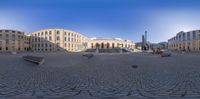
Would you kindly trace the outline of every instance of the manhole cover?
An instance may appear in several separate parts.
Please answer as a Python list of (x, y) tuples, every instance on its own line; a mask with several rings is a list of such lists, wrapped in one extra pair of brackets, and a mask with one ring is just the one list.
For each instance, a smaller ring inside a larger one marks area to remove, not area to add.
[(132, 68), (138, 68), (138, 65), (132, 65)]

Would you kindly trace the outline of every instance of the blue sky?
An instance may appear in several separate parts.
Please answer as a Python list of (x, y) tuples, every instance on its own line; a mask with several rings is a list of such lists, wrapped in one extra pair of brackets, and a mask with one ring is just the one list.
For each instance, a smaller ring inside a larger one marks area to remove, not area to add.
[(148, 32), (148, 40), (152, 42), (157, 42), (166, 41), (180, 31), (188, 31), (193, 30), (200, 29), (200, 0), (0, 0), (0, 29), (14, 29), (24, 31), (28, 33), (42, 29), (49, 28), (63, 28), (73, 30), (81, 33), (86, 35), (90, 37), (102, 37), (113, 38), (113, 37), (133, 40), (133, 41), (137, 42), (141, 41), (141, 36), (146, 29)]

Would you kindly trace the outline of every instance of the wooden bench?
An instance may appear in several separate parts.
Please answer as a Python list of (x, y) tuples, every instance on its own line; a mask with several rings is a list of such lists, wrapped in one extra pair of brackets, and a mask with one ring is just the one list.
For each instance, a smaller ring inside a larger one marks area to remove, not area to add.
[(83, 56), (87, 57), (88, 59), (93, 57), (95, 55), (91, 54), (84, 54)]
[(28, 56), (23, 56), (23, 58), (24, 60), (32, 62), (40, 65), (41, 64), (43, 64), (45, 62), (44, 57), (33, 56), (27, 55)]

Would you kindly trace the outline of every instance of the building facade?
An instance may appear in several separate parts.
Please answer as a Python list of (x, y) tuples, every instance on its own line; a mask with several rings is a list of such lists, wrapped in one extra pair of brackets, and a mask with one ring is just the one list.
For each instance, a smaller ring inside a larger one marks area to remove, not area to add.
[(36, 31), (29, 34), (30, 35), (25, 35), (24, 32), (17, 31), (11, 30), (0, 30), (0, 50), (1, 52), (6, 51), (51, 51), (62, 51), (77, 52), (82, 51), (88, 49), (94, 49), (98, 47), (99, 48), (103, 49), (120, 48), (134, 49), (135, 47), (135, 43), (134, 45), (133, 41), (128, 40), (124, 40), (117, 38), (112, 39), (102, 38), (88, 38), (88, 37), (77, 32), (65, 29), (45, 29), (37, 31)]
[(31, 45), (32, 50), (37, 51), (69, 51), (73, 52), (80, 51), (86, 48), (87, 48), (87, 43), (89, 39), (85, 36), (77, 32), (64, 29), (43, 29), (45, 30), (41, 30), (31, 33), (30, 36), (31, 42), (30, 47)]
[(185, 51), (200, 51), (200, 30), (193, 30), (195, 31), (190, 31), (186, 32), (180, 31), (182, 32), (177, 33), (177, 35), (168, 40), (168, 48), (172, 50)]
[(124, 40), (117, 38), (112, 38), (114, 39), (110, 38), (105, 39), (107, 38), (91, 38), (91, 39), (88, 44), (88, 48), (96, 49), (97, 47), (101, 49), (108, 49), (117, 48), (121, 48), (134, 49), (135, 47), (135, 43), (134, 45), (133, 41), (128, 40)]
[(29, 39), (25, 34), (24, 36), (24, 32), (13, 30), (0, 30), (0, 52), (15, 51), (26, 51), (30, 49), (29, 46)]

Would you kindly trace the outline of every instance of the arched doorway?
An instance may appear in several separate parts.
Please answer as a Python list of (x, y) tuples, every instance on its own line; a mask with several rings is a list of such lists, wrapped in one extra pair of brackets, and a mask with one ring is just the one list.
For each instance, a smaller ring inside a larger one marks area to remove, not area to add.
[(108, 44), (107, 42), (107, 48), (111, 47), (110, 46), (109, 42)]
[(112, 48), (114, 48), (115, 44), (113, 42), (112, 44)]
[(91, 43), (91, 48), (94, 48), (93, 43)]
[(99, 48), (99, 44), (97, 42), (95, 47), (98, 48)]
[(101, 43), (101, 47), (103, 50), (104, 46), (104, 43)]

